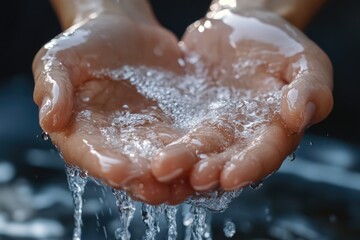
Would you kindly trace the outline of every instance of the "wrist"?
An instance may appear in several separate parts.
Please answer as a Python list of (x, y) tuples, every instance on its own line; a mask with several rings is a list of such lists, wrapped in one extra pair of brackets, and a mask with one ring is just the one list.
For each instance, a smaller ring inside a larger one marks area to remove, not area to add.
[(117, 15), (121, 16), (125, 16), (132, 19), (136, 21), (147, 23), (157, 23), (157, 22), (152, 12), (152, 10), (147, 0), (76, 0), (78, 1), (70, 0), (52, 0), (52, 4), (62, 26), (65, 29), (86, 19), (94, 17), (100, 14), (108, 13)]
[(288, 21), (294, 25), (299, 28), (304, 28), (311, 19), (325, 2), (325, 0), (213, 0), (209, 10), (213, 12), (219, 11), (224, 9), (228, 9), (236, 11), (259, 10), (270, 11), (284, 18)]

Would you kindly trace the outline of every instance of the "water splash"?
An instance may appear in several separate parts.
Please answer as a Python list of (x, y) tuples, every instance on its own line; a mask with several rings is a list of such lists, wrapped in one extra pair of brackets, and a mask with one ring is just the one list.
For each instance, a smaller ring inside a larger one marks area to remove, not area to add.
[(134, 201), (132, 201), (128, 195), (124, 192), (119, 190), (113, 190), (113, 193), (115, 197), (116, 201), (117, 208), (119, 212), (120, 216), (120, 227), (116, 229), (115, 234), (115, 238), (117, 239), (124, 240), (128, 240), (132, 237), (129, 231), (129, 227), (134, 215), (136, 209), (135, 206)]
[(69, 188), (71, 192), (73, 198), (74, 206), (75, 204), (74, 213), (74, 223), (73, 240), (80, 240), (81, 238), (82, 219), (83, 201), (83, 195), (87, 181), (88, 180), (87, 173), (79, 169), (79, 168), (68, 165), (66, 165), (66, 171)]
[(290, 161), (294, 161), (296, 157), (295, 153), (291, 153), (290, 155), (286, 157), (286, 160)]
[(46, 141), (50, 139), (49, 134), (47, 132), (43, 131), (41, 135), (42, 140)]
[[(229, 83), (207, 76), (201, 69), (192, 75), (179, 76), (159, 69), (148, 68), (144, 66), (137, 67), (125, 66), (123, 68), (114, 70), (106, 69), (91, 74), (105, 81), (111, 81), (121, 88), (127, 87), (129, 91), (139, 95), (146, 102), (146, 106), (140, 109), (130, 101), (121, 102), (118, 109), (114, 110), (104, 122), (109, 123), (100, 126), (96, 126), (102, 137), (102, 144), (112, 150), (120, 152), (136, 163), (138, 157), (149, 159), (166, 145), (158, 138), (157, 132), (147, 126), (156, 124), (160, 122), (167, 123), (181, 132), (185, 133), (204, 123), (211, 123), (221, 128), (234, 130), (234, 141), (250, 139), (266, 126), (280, 111), (281, 90), (277, 88), (266, 88), (266, 91), (252, 90), (248, 87), (243, 88), (239, 73), (239, 80)], [(203, 239), (206, 233), (211, 239), (210, 228), (206, 223), (207, 210), (215, 212), (221, 212), (226, 210), (230, 202), (242, 192), (240, 190), (233, 192), (216, 191), (195, 196), (186, 201), (191, 210), (184, 220), (184, 225), (188, 228), (186, 235), (194, 239)], [(160, 230), (159, 222), (160, 216), (165, 213), (168, 224), (168, 239), (176, 239), (176, 209), (166, 206), (153, 206), (142, 204), (141, 211), (145, 229), (144, 240), (154, 239)], [(120, 214), (120, 227), (115, 234), (118, 239), (130, 239), (129, 226), (135, 211), (135, 205), (124, 193), (114, 192)], [(76, 120), (90, 121), (93, 113), (89, 110), (83, 110), (76, 116)], [(91, 100), (86, 98), (85, 102)], [(262, 185), (258, 184), (256, 189)]]

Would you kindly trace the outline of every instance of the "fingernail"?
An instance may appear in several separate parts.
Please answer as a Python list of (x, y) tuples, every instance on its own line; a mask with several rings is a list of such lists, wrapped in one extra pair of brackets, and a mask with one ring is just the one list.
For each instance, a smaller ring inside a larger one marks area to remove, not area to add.
[(175, 170), (166, 175), (161, 176), (157, 177), (157, 180), (160, 182), (169, 182), (174, 179), (182, 175), (184, 171), (182, 168), (179, 168)]
[(52, 107), (52, 102), (50, 98), (51, 97), (45, 96), (43, 99), (42, 104), (39, 111), (39, 117), (40, 125), (43, 121), (43, 120), (47, 114), (48, 114)]
[(197, 191), (204, 191), (211, 190), (218, 186), (219, 185), (219, 181), (216, 180), (216, 181), (211, 182), (207, 184), (201, 185), (193, 185), (193, 188)]
[(308, 102), (306, 106), (305, 111), (303, 122), (300, 128), (300, 131), (303, 131), (310, 127), (312, 121), (316, 110), (316, 105), (312, 102)]

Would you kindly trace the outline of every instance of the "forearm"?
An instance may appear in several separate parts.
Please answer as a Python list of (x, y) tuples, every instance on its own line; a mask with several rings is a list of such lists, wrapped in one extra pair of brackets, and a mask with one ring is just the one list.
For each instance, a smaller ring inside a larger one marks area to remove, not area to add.
[(286, 19), (294, 25), (299, 28), (304, 28), (320, 8), (325, 2), (325, 0), (213, 0), (212, 5), (213, 9), (217, 8), (228, 7), (240, 9), (262, 9), (269, 10), (276, 13)]
[(94, 15), (99, 14), (103, 12), (112, 12), (118, 14), (123, 14), (135, 20), (140, 21), (147, 23), (157, 23), (157, 22), (152, 12), (152, 10), (147, 0), (75, 0), (51, 0), (54, 9), (63, 28), (65, 29), (88, 17), (92, 14)]

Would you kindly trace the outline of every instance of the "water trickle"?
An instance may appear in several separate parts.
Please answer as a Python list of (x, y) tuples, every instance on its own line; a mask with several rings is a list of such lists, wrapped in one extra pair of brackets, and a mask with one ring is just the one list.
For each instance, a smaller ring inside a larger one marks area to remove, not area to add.
[(47, 132), (43, 131), (41, 135), (41, 138), (45, 141), (49, 140), (50, 137), (49, 136)]
[(230, 238), (234, 236), (236, 232), (236, 225), (230, 220), (226, 220), (224, 224), (224, 226), (223, 230), (226, 237)]
[(269, 207), (268, 207), (266, 208), (265, 209), (265, 221), (270, 222), (272, 221), (272, 215)]
[(119, 212), (120, 216), (120, 227), (116, 229), (115, 234), (115, 238), (117, 239), (124, 240), (128, 240), (132, 237), (129, 231), (129, 227), (134, 215), (136, 209), (134, 203), (126, 193), (122, 191), (118, 190), (113, 190), (113, 193), (115, 197), (116, 201), (117, 208)]
[(291, 153), (290, 155), (286, 157), (286, 160), (290, 161), (294, 161), (296, 157), (295, 153)]
[(159, 222), (163, 207), (162, 205), (158, 206), (154, 206), (147, 204), (143, 203), (142, 206), (141, 213), (142, 211), (142, 219), (144, 223), (146, 228), (145, 233), (143, 237), (143, 240), (154, 240), (158, 232), (160, 232), (160, 226)]
[(165, 218), (167, 223), (168, 231), (167, 239), (170, 240), (176, 240), (177, 236), (177, 230), (176, 215), (178, 210), (178, 206), (166, 206), (165, 209)]
[(87, 181), (88, 180), (87, 173), (79, 169), (79, 168), (67, 165), (66, 167), (66, 171), (69, 188), (71, 192), (73, 198), (74, 206), (75, 204), (74, 211), (74, 223), (73, 240), (80, 240), (81, 238), (82, 219), (83, 199), (83, 195)]
[(191, 239), (194, 240), (202, 240), (207, 227), (206, 220), (206, 209), (202, 207), (191, 206), (190, 211), (192, 213), (193, 217), (193, 221), (191, 225)]

